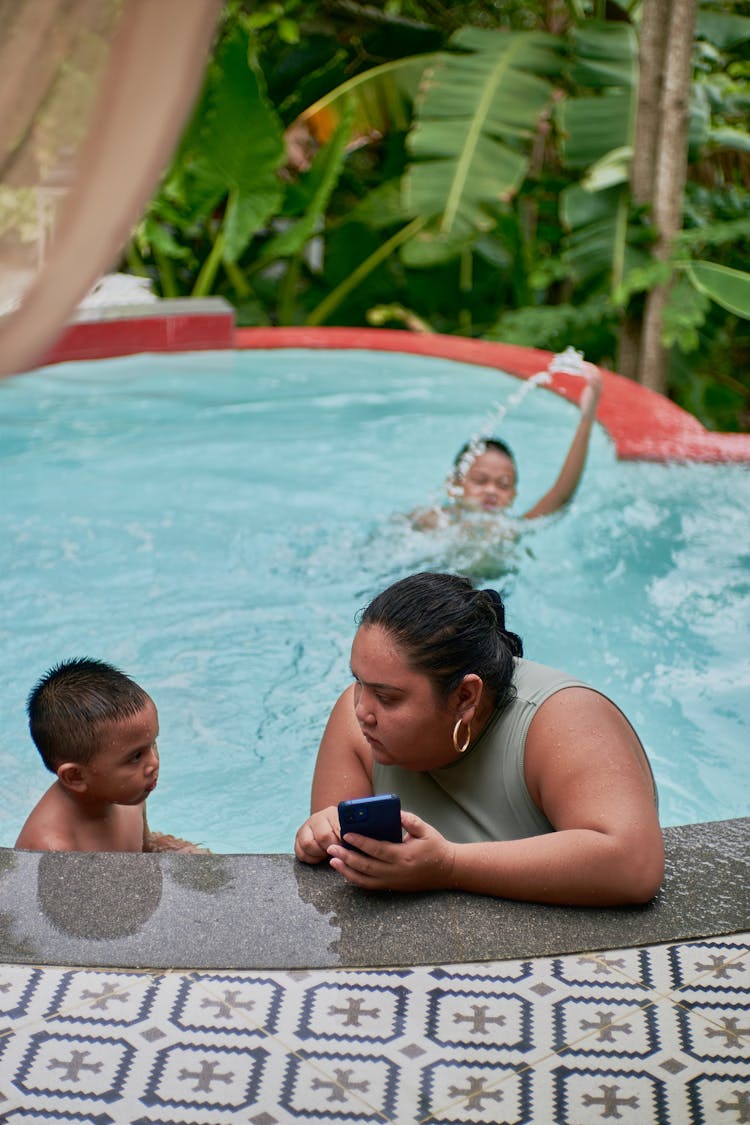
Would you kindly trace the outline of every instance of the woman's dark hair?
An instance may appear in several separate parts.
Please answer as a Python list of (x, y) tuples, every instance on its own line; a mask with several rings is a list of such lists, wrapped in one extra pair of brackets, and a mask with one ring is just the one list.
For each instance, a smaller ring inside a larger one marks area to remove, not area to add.
[(86, 765), (102, 747), (101, 731), (104, 725), (137, 715), (151, 701), (149, 695), (137, 684), (117, 668), (104, 662), (87, 658), (74, 658), (56, 665), (41, 677), (28, 696), (27, 705), (30, 733), (46, 767), (54, 773), (63, 761)]
[(523, 656), (521, 637), (505, 629), (505, 614), (502, 599), (495, 590), (475, 588), (469, 579), (453, 574), (422, 572), (396, 582), (376, 597), (361, 613), (360, 624), (364, 626), (378, 625), (392, 636), (403, 649), (412, 668), (428, 676), (438, 694), (445, 698), (460, 684), (464, 676), (471, 673), (480, 676), (498, 707), (504, 707), (512, 698), (513, 658)]

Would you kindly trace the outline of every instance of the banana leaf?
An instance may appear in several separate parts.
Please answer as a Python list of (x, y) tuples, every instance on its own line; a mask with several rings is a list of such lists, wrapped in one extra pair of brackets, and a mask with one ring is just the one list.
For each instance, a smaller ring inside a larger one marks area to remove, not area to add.
[(613, 149), (620, 149), (632, 145), (633, 125), (632, 118), (634, 90), (616, 89), (597, 96), (582, 96), (569, 99), (559, 105), (557, 116), (558, 125), (562, 135), (562, 155), (565, 165), (572, 169), (583, 169), (600, 160)]
[(626, 272), (641, 262), (643, 254), (628, 247), (629, 177), (633, 137), (638, 51), (637, 41), (632, 28), (624, 24), (593, 21), (572, 32), (573, 60), (569, 72), (572, 79), (588, 89), (584, 95), (568, 98), (557, 108), (557, 124), (562, 136), (562, 158), (568, 168), (585, 172), (580, 182), (565, 189), (560, 198), (560, 219), (568, 232), (564, 241), (564, 252), (574, 277), (580, 282), (600, 278), (611, 292), (622, 280)]
[(432, 241), (429, 264), (454, 257), (470, 238), (492, 227), (494, 223), (488, 208), (515, 195), (528, 170), (528, 152), (541, 118), (551, 102), (553, 90), (550, 80), (561, 72), (560, 41), (551, 35), (533, 32), (502, 32), (465, 28), (450, 40), (451, 51), (442, 53), (425, 74), (416, 108), (416, 122), (407, 142), (412, 161), (402, 181), (407, 212), (426, 216), (433, 221), (420, 234), (422, 253), (411, 243), (401, 253), (407, 265), (425, 264), (426, 242)]
[(714, 11), (703, 8), (698, 11), (696, 22), (696, 35), (721, 49), (727, 49), (750, 39), (750, 20), (748, 16), (728, 12)]
[(634, 28), (627, 23), (590, 20), (572, 29), (571, 33), (572, 51), (572, 61), (569, 71), (569, 77), (576, 86), (594, 89), (618, 88), (633, 89), (637, 81), (638, 61), (638, 45)]
[(750, 273), (745, 272), (707, 261), (699, 260), (686, 263), (684, 267), (689, 278), (697, 289), (719, 305), (743, 319), (750, 319)]

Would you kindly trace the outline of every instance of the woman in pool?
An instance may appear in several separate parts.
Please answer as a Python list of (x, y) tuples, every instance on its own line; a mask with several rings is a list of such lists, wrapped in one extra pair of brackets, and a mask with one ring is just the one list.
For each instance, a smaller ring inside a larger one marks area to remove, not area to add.
[[(295, 854), (300, 861), (314, 864), (325, 860), (351, 883), (364, 888), (406, 891), (455, 889), (530, 901), (577, 905), (612, 905), (646, 902), (657, 893), (663, 874), (663, 848), (653, 778), (641, 742), (627, 719), (609, 699), (574, 678), (522, 658), (521, 639), (505, 629), (503, 604), (496, 591), (475, 589), (467, 578), (422, 572), (386, 588), (363, 612), (350, 654), (354, 682), (335, 703), (320, 746), (312, 787), (311, 815), (296, 833)], [(361, 851), (348, 850), (341, 842), (337, 810), (339, 800), (389, 792), (400, 794), (404, 842), (384, 843), (349, 833), (346, 838)]]
[[(466, 443), (456, 456), (448, 487), (449, 493), (454, 502), (451, 507), (423, 509), (412, 514), (411, 521), (416, 528), (426, 530), (440, 526), (447, 516), (459, 519), (463, 510), (490, 513), (499, 513), (509, 509), (515, 500), (517, 485), (517, 470), (514, 456), (505, 442), (495, 437), (482, 437)], [(602, 388), (602, 379), (600, 369), (591, 363), (581, 363), (579, 373), (588, 380), (579, 403), (581, 416), (563, 465), (553, 485), (521, 518), (531, 519), (551, 514), (564, 506), (574, 495), (584, 471), (591, 432)]]

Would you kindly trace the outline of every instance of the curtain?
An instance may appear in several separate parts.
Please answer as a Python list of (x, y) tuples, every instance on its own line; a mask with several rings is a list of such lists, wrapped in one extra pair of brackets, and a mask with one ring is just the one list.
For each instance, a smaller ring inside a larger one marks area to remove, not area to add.
[[(6, 236), (0, 246), (0, 282), (5, 281), (5, 295), (12, 291), (14, 276), (22, 282), (30, 274), (18, 307), (0, 319), (0, 376), (27, 369), (46, 351), (94, 282), (114, 265), (171, 158), (201, 84), (221, 7), (218, 0), (0, 0), (0, 229)], [(32, 197), (36, 206), (36, 262), (22, 261), (23, 239), (7, 237), (34, 221)], [(46, 206), (56, 213), (48, 247)]]

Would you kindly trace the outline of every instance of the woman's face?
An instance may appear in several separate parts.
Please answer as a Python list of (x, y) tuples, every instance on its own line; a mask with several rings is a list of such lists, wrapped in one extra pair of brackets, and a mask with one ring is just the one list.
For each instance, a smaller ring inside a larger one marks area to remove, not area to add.
[(418, 771), (437, 768), (455, 759), (451, 734), (457, 718), (455, 694), (447, 700), (440, 700), (427, 676), (410, 668), (402, 649), (384, 629), (376, 625), (362, 625), (355, 636), (351, 654), (351, 667), (355, 680), (354, 693), (355, 715), (375, 761)]

